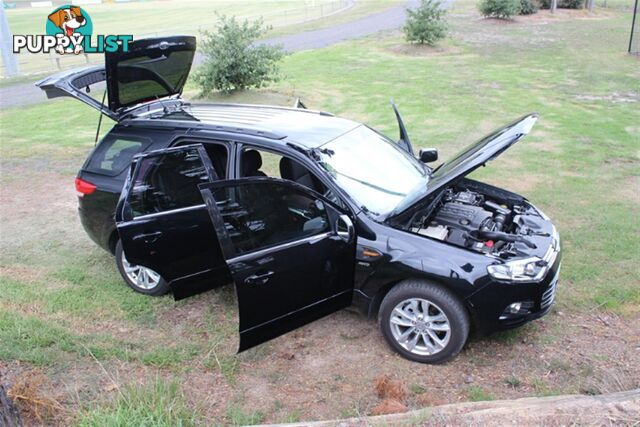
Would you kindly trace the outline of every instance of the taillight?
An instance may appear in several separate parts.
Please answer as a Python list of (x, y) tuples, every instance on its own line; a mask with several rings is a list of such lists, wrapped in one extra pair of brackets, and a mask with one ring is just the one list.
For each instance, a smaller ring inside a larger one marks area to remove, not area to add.
[(79, 197), (83, 197), (84, 195), (88, 195), (94, 193), (97, 187), (93, 184), (78, 177), (76, 177), (75, 180), (75, 187)]

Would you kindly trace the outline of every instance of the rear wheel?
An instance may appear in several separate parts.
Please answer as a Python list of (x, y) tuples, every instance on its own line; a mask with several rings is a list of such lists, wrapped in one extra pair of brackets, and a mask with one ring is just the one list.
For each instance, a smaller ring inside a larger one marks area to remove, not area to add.
[(380, 327), (385, 338), (392, 348), (406, 358), (415, 361), (423, 363), (437, 363), (449, 360), (458, 354), (466, 342), (469, 332), (469, 318), (465, 308), (451, 292), (438, 285), (420, 281), (408, 280), (400, 283), (390, 290), (382, 301), (379, 314)]
[(149, 295), (156, 296), (163, 295), (169, 291), (169, 287), (165, 280), (156, 272), (149, 268), (143, 266), (132, 264), (127, 260), (120, 241), (116, 244), (115, 256), (118, 269), (125, 282), (133, 289), (138, 292)]

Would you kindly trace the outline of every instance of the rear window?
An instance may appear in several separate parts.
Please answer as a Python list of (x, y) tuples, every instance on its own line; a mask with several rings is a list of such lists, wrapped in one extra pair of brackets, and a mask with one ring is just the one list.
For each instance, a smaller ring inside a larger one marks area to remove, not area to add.
[(114, 176), (119, 174), (131, 165), (133, 156), (141, 152), (149, 145), (149, 141), (132, 139), (119, 137), (115, 137), (103, 142), (94, 153), (86, 168), (85, 169), (91, 172)]
[(145, 56), (132, 58), (118, 62), (118, 93), (119, 103), (123, 106), (134, 104), (163, 97), (181, 92), (189, 73), (194, 51), (174, 51), (167, 56), (153, 57)]

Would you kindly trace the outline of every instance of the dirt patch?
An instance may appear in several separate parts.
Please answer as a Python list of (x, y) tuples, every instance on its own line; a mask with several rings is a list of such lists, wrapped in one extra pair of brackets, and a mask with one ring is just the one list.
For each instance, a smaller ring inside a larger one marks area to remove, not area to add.
[(0, 276), (5, 276), (24, 283), (32, 283), (37, 281), (41, 281), (46, 275), (46, 270), (35, 266), (31, 266), (12, 265), (8, 266), (0, 266)]
[(612, 193), (613, 199), (622, 202), (626, 202), (631, 201), (635, 203), (636, 207), (640, 207), (640, 176), (628, 176), (623, 179), (621, 183), (614, 188)]

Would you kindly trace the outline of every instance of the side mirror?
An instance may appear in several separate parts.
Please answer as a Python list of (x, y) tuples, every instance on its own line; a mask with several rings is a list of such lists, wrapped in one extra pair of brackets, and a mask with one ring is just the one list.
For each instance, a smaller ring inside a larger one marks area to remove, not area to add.
[(340, 215), (336, 221), (336, 235), (340, 238), (347, 243), (351, 243), (355, 236), (355, 229), (353, 223), (350, 218), (346, 215)]
[(418, 157), (420, 161), (424, 163), (428, 163), (436, 161), (438, 158), (438, 154), (437, 149), (433, 148), (421, 148), (419, 151), (419, 155)]

